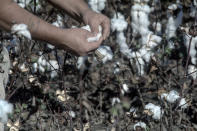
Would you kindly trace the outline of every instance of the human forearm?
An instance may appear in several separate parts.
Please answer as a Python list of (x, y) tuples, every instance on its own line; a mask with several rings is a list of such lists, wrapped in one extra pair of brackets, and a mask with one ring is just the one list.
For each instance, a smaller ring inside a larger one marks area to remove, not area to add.
[(11, 28), (13, 24), (19, 24), (23, 23), (27, 25), (29, 30), (30, 30), (32, 37), (37, 39), (47, 41), (53, 43), (54, 43), (55, 39), (55, 37), (52, 37), (58, 34), (60, 29), (57, 28), (51, 25), (37, 17), (25, 10), (21, 8), (14, 2), (11, 1), (13, 0), (0, 0), (1, 5), (0, 6), (0, 26), (5, 29), (9, 31)]
[(62, 9), (68, 13), (77, 20), (80, 21), (81, 21), (84, 14), (88, 11), (90, 11), (90, 9), (86, 3), (85, 4), (84, 0), (47, 0), (58, 7)]

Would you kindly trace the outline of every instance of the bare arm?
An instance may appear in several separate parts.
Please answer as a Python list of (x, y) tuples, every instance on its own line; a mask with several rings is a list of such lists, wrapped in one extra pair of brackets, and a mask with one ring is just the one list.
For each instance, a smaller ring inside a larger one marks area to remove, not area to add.
[[(85, 55), (92, 50), (94, 50), (99, 47), (99, 46), (104, 38), (100, 38), (100, 40), (96, 42), (88, 43), (87, 40), (88, 37), (93, 36), (93, 34), (85, 30), (81, 29), (61, 29), (54, 26), (50, 24), (36, 16), (30, 13), (24, 9), (19, 7), (16, 3), (11, 0), (0, 0), (0, 27), (5, 29), (9, 32), (13, 24), (20, 24), (22, 23), (27, 25), (33, 38), (49, 42), (50, 43), (61, 48), (62, 49), (67, 49), (79, 55)], [(77, 11), (81, 11), (84, 12), (81, 10), (77, 10), (78, 6), (77, 7), (74, 3), (75, 6), (67, 7), (65, 7), (69, 9), (66, 9), (72, 13), (70, 14), (81, 14)], [(82, 2), (81, 4), (80, 2), (79, 8), (82, 9), (88, 8), (86, 4)]]
[(49, 24), (38, 17), (30, 13), (24, 9), (19, 7), (16, 3), (11, 0), (0, 0), (0, 21), (0, 26), (8, 31), (10, 31), (11, 28), (13, 24), (19, 24), (23, 23), (27, 25), (31, 33), (32, 37), (37, 39), (46, 41), (54, 43), (55, 39), (53, 36), (56, 34), (58, 34), (60, 31), (61, 30)]

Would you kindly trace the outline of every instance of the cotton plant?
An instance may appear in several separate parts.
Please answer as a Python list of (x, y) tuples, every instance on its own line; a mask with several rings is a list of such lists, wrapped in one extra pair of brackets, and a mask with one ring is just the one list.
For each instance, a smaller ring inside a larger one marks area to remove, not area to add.
[(5, 123), (7, 122), (8, 118), (8, 114), (12, 113), (13, 109), (13, 105), (4, 100), (0, 99), (0, 122)]
[[(131, 25), (133, 33), (133, 36), (137, 36), (135, 35), (140, 34), (142, 36), (147, 35), (149, 33), (149, 29), (148, 28), (150, 24), (150, 22), (148, 16), (151, 11), (151, 10), (147, 3), (150, 0), (144, 1), (146, 2), (136, 0), (134, 2), (134, 4), (131, 8), (131, 14), (132, 20)], [(143, 2), (143, 4), (141, 3)]]
[[(151, 9), (147, 3), (149, 2), (149, 0), (143, 1), (135, 0), (134, 3), (134, 4), (131, 8), (131, 15), (132, 19), (131, 23), (132, 31), (133, 36), (135, 37), (138, 35), (142, 36), (141, 37), (138, 43), (142, 44), (141, 45), (141, 47), (137, 52), (133, 52), (131, 56), (131, 58), (135, 59), (138, 70), (142, 76), (145, 72), (144, 72), (146, 64), (147, 63), (149, 63), (151, 56), (155, 55), (154, 54), (152, 51), (155, 47), (161, 43), (162, 39), (161, 37), (155, 34), (151, 31), (149, 29), (150, 22), (148, 17), (150, 12), (151, 12)], [(161, 25), (156, 25), (156, 23), (155, 22), (156, 29), (159, 32), (161, 32)], [(130, 61), (133, 62), (133, 60)]]
[[(177, 1), (177, 3), (176, 4), (172, 4), (168, 6), (168, 12), (167, 17), (168, 19), (165, 32), (167, 40), (169, 40), (174, 37), (176, 37), (176, 31), (178, 27), (182, 24), (183, 15), (182, 6), (179, 2), (178, 0)], [(178, 9), (180, 10), (177, 16), (174, 18), (173, 12), (177, 10)]]
[(45, 73), (46, 71), (50, 71), (50, 76), (52, 79), (58, 76), (58, 72), (57, 74), (58, 71), (57, 71), (59, 68), (58, 62), (55, 60), (51, 60), (47, 61), (44, 57), (45, 56), (40, 56), (37, 61), (38, 62), (33, 63), (32, 68), (33, 66), (33, 72), (36, 73), (38, 71), (42, 73)]
[(126, 21), (124, 16), (119, 12), (116, 14), (114, 14), (113, 18), (111, 20), (111, 28), (113, 32), (116, 31), (116, 41), (118, 44), (120, 48), (120, 52), (129, 59), (133, 58), (132, 57), (132, 50), (130, 49), (129, 48), (128, 44), (126, 42), (126, 38), (124, 34), (124, 30), (126, 30), (128, 26), (128, 23)]
[(88, 0), (88, 3), (91, 9), (99, 13), (103, 10), (104, 10), (105, 6), (106, 0)]

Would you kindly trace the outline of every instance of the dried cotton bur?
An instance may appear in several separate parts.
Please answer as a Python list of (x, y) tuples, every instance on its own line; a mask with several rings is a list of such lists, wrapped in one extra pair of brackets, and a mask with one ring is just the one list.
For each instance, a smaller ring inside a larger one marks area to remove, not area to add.
[(10, 121), (7, 122), (7, 127), (11, 128), (8, 130), (10, 131), (19, 131), (20, 125), (20, 123), (19, 118), (17, 121), (13, 123)]
[(62, 102), (64, 102), (70, 99), (69, 95), (68, 97), (64, 90), (60, 91), (62, 90), (57, 90), (56, 93), (57, 99)]

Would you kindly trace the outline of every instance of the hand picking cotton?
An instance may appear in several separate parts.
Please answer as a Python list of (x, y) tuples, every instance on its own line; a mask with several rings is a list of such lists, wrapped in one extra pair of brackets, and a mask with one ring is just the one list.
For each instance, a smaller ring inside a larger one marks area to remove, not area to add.
[(31, 40), (31, 35), (28, 29), (28, 26), (24, 24), (14, 24), (11, 29), (11, 33), (16, 34), (20, 36), (23, 36)]
[(4, 100), (0, 99), (0, 120), (1, 122), (6, 123), (8, 119), (8, 114), (11, 113), (12, 113), (13, 107), (13, 105)]
[[(103, 27), (99, 26), (99, 33), (95, 35), (97, 36), (93, 37), (90, 37), (86, 40), (89, 42), (94, 42), (99, 41), (99, 40), (102, 35), (102, 28)], [(89, 25), (87, 25), (81, 28), (84, 29), (90, 32), (91, 32), (91, 29)]]
[[(104, 63), (105, 63), (109, 60), (112, 60), (113, 54), (111, 48), (108, 46), (100, 46), (95, 52), (95, 53), (100, 60)], [(99, 26), (99, 32), (95, 37), (91, 37), (87, 38), (87, 41), (90, 42), (94, 42), (99, 41), (100, 37), (102, 37), (102, 28), (103, 27)], [(81, 28), (91, 32), (91, 29), (89, 25), (87, 25)]]

